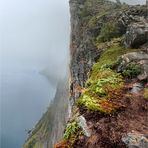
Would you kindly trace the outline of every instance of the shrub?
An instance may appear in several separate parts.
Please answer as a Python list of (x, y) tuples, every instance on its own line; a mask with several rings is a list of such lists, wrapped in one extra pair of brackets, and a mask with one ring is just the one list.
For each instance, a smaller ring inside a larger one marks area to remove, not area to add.
[(140, 65), (137, 64), (133, 62), (131, 63), (129, 63), (123, 72), (122, 71), (123, 76), (133, 78), (140, 74), (142, 69), (141, 69)]
[[(87, 83), (87, 89), (81, 96), (77, 102), (78, 106), (83, 106), (90, 110), (94, 111), (98, 111), (104, 113), (109, 114), (114, 111), (116, 110), (116, 106), (109, 101), (109, 100), (113, 98), (117, 98), (119, 90), (123, 87), (123, 81), (121, 75), (107, 68), (108, 69), (101, 69), (98, 71), (98, 75), (92, 79), (90, 78)], [(112, 95), (113, 93), (111, 92), (117, 92), (114, 96)]]
[(79, 129), (79, 127), (76, 121), (74, 121), (72, 122), (67, 124), (67, 125), (64, 135), (64, 139), (67, 140), (71, 138)]

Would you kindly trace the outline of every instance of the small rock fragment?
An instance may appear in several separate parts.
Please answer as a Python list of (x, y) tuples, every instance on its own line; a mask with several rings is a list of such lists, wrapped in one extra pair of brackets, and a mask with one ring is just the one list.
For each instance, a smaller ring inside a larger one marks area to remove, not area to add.
[(87, 125), (86, 120), (83, 116), (79, 116), (81, 117), (78, 117), (78, 124), (83, 130), (85, 136), (90, 137), (91, 135), (91, 133)]

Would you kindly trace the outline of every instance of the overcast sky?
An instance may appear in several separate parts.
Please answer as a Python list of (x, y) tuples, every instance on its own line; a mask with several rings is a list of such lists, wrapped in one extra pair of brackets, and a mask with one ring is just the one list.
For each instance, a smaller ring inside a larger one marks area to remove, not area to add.
[[(121, 2), (125, 2), (132, 5), (141, 4), (145, 4), (146, 2), (146, 0), (120, 0)], [(115, 1), (117, 0), (113, 0), (111, 1)]]

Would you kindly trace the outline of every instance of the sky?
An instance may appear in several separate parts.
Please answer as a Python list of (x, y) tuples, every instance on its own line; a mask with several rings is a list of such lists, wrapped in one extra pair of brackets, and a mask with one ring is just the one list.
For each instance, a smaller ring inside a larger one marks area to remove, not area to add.
[[(125, 2), (131, 5), (141, 4), (145, 4), (146, 2), (146, 0), (120, 0), (121, 2)], [(113, 1), (117, 1), (115, 0), (110, 0)]]
[(2, 55), (2, 59), (1, 63), (3, 64), (3, 71), (6, 70), (6, 71), (19, 70), (27, 68), (34, 68), (35, 70), (44, 69), (49, 69), (51, 70), (54, 66), (54, 71), (52, 70), (53, 74), (54, 75), (60, 71), (61, 64), (65, 64), (65, 60), (66, 60), (65, 56), (67, 55), (67, 45), (69, 44), (67, 39), (67, 35), (69, 32), (68, 24), (69, 20), (67, 9), (68, 5), (68, 0), (25, 0), (0, 0), (0, 23), (0, 40), (0, 51)]

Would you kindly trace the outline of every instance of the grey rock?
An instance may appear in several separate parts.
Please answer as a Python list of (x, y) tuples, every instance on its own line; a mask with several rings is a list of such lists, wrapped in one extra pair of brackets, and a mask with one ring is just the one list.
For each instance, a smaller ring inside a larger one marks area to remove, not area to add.
[(132, 62), (130, 61), (137, 61), (144, 60), (148, 60), (148, 54), (141, 52), (133, 52), (125, 54), (122, 56), (122, 58), (126, 63)]
[(140, 92), (138, 91), (140, 91), (143, 89), (143, 85), (140, 83), (136, 83), (134, 84), (133, 85), (133, 89), (132, 87), (131, 93), (132, 93), (136, 94)]
[(143, 18), (143, 21), (141, 17), (141, 19), (142, 21), (136, 23), (132, 23), (127, 29), (125, 36), (124, 45), (127, 48), (139, 48), (139, 47), (147, 42), (148, 42), (148, 24)]
[(83, 130), (85, 136), (90, 137), (91, 135), (91, 133), (87, 125), (86, 120), (83, 116), (79, 116), (81, 117), (78, 117), (78, 124)]
[(125, 135), (122, 137), (122, 141), (125, 143), (128, 148), (148, 148), (148, 139), (146, 135), (139, 133), (138, 133), (134, 131), (131, 133), (129, 133)]

